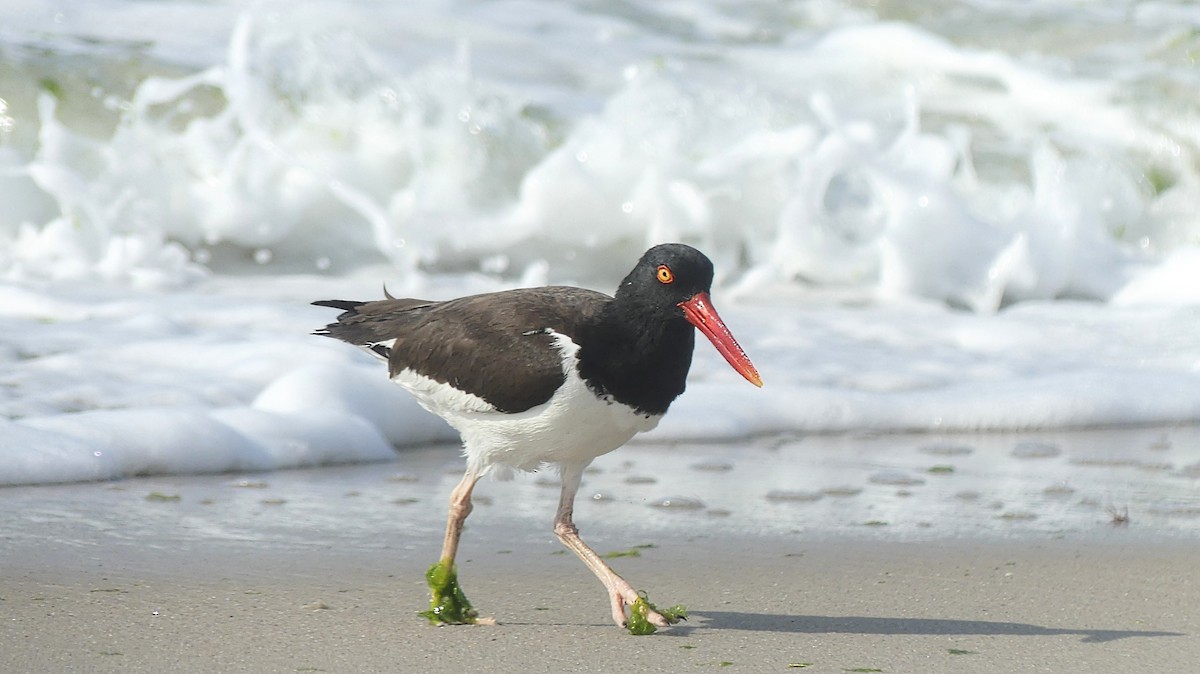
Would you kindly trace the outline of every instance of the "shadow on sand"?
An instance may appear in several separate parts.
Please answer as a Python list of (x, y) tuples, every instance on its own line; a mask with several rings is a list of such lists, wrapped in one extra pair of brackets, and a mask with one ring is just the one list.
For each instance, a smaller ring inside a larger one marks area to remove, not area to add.
[(1081, 635), (1084, 643), (1098, 643), (1136, 637), (1174, 637), (1186, 635), (1178, 632), (1052, 628), (1029, 624), (972, 620), (910, 618), (890, 618), (855, 616), (810, 616), (717, 611), (694, 611), (687, 624), (676, 626), (671, 632), (685, 633), (695, 629), (741, 630), (806, 634), (825, 634), (834, 633), (876, 635), (978, 635), (1001, 636), (1044, 636)]

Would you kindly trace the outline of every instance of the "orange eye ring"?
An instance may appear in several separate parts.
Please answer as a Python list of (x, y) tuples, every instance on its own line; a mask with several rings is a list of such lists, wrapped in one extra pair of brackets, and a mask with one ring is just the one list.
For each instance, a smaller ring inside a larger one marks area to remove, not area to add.
[(656, 273), (656, 277), (659, 282), (665, 284), (671, 284), (674, 280), (674, 275), (670, 268), (666, 265), (661, 265), (657, 267)]

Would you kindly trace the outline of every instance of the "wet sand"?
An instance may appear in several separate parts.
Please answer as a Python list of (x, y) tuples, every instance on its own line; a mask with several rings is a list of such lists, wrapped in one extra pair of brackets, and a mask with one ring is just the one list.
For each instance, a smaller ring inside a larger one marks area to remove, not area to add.
[[(691, 620), (651, 637), (632, 637), (608, 623), (604, 589), (576, 559), (561, 552), (548, 527), (556, 491), (545, 478), (485, 484), (463, 541), (461, 579), (470, 598), (497, 626), (434, 628), (415, 615), (426, 604), (422, 573), (440, 545), (444, 494), (455, 479), (455, 453), (446, 447), (406, 453), (395, 463), (250, 475), (141, 478), (116, 483), (1, 489), (0, 651), (3, 671), (328, 671), (812, 671), (816, 672), (1189, 671), (1200, 658), (1196, 621), (1200, 602), (1191, 519), (1150, 515), (1145, 484), (1129, 479), (1138, 492), (1113, 491), (1114, 477), (1100, 491), (1131, 506), (1130, 523), (1119, 527), (1080, 477), (1071, 482), (1073, 507), (1041, 508), (1064, 497), (1042, 493), (1055, 465), (1081, 467), (1069, 441), (1058, 438), (1059, 453), (1021, 444), (1039, 470), (1027, 472), (1025, 492), (1006, 472), (994, 482), (970, 478), (972, 461), (988, 459), (987, 439), (963, 455), (961, 439), (894, 438), (872, 455), (870, 439), (854, 441), (863, 469), (824, 477), (842, 491), (813, 484), (782, 490), (771, 461), (795, 458), (777, 441), (732, 454), (727, 448), (634, 447), (607, 458), (588, 478), (577, 517), (584, 535), (601, 553), (637, 551), (611, 563), (658, 604), (686, 603)], [(1178, 503), (1195, 484), (1178, 449), (1148, 449), (1173, 468), (1109, 467), (1173, 485)], [(955, 462), (956, 472), (925, 472), (921, 483), (893, 484), (904, 466), (880, 458), (896, 455)], [(680, 491), (687, 484), (736, 479), (759, 497)], [(805, 451), (810, 461), (835, 440), (809, 440)], [(1010, 511), (1030, 511), (1036, 518), (1004, 517)], [(661, 508), (664, 494), (674, 494), (675, 507)], [(1080, 442), (1095, 457), (1095, 439)]]
[(634, 559), (615, 560), (619, 568), (658, 601), (687, 603), (693, 616), (687, 623), (652, 636), (633, 637), (607, 623), (602, 587), (574, 560), (542, 550), (506, 553), (478, 550), (463, 567), (463, 583), (477, 606), (500, 622), (495, 626), (431, 628), (414, 614), (424, 601), (420, 567), (411, 558), (312, 556), (269, 564), (253, 557), (225, 559), (207, 572), (144, 568), (137, 558), (97, 568), (69, 568), (53, 558), (37, 569), (6, 570), (0, 586), (4, 619), (0, 639), (6, 671), (134, 671), (227, 672), (470, 671), (525, 672), (602, 671), (703, 671), (727, 666), (742, 671), (783, 671), (794, 667), (816, 672), (1189, 671), (1200, 656), (1196, 619), (1198, 604), (1194, 551), (1171, 546), (1050, 544), (998, 544), (828, 543), (782, 547), (770, 541), (745, 550), (713, 541), (665, 545)]

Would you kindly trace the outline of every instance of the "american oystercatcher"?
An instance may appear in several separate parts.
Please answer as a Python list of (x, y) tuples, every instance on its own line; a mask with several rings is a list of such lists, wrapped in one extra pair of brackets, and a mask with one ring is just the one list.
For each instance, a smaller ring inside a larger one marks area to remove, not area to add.
[(562, 286), (509, 290), (439, 302), (393, 298), (367, 302), (332, 300), (313, 303), (343, 310), (337, 321), (316, 332), (360, 346), (387, 362), (391, 379), (414, 395), (423, 407), (443, 418), (462, 435), (467, 471), (451, 495), (448, 522), (440, 561), (427, 574), (432, 594), (431, 609), (422, 614), (438, 624), (476, 622), (476, 614), (458, 586), (454, 563), (463, 523), (472, 509), (471, 493), (478, 480), (492, 469), (503, 476), (515, 470), (532, 471), (553, 463), (561, 474), (561, 495), (554, 523), (554, 534), (590, 568), (608, 589), (614, 623), (627, 626), (626, 606), (653, 625), (664, 626), (677, 618), (671, 611), (656, 611), (580, 537), (571, 514), (584, 469), (597, 457), (617, 449), (637, 433), (653, 429), (683, 388), (693, 355), (695, 329), (699, 329), (738, 373), (757, 386), (763, 385), (757, 371), (713, 308), (709, 295), (713, 274), (712, 262), (696, 249), (682, 244), (664, 244), (648, 249), (611, 297), (595, 291)]

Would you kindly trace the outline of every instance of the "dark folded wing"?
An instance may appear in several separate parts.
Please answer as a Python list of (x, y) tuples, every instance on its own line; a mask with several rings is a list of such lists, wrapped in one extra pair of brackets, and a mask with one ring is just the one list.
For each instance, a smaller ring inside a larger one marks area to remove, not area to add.
[(564, 381), (561, 355), (549, 330), (576, 340), (580, 327), (596, 316), (611, 298), (601, 293), (566, 286), (513, 290), (438, 302), (413, 299), (388, 299), (370, 302), (328, 301), (314, 303), (344, 310), (336, 322), (317, 332), (367, 348), (387, 361), (392, 377), (406, 369), (478, 396), (502, 412), (519, 413), (547, 401)]

